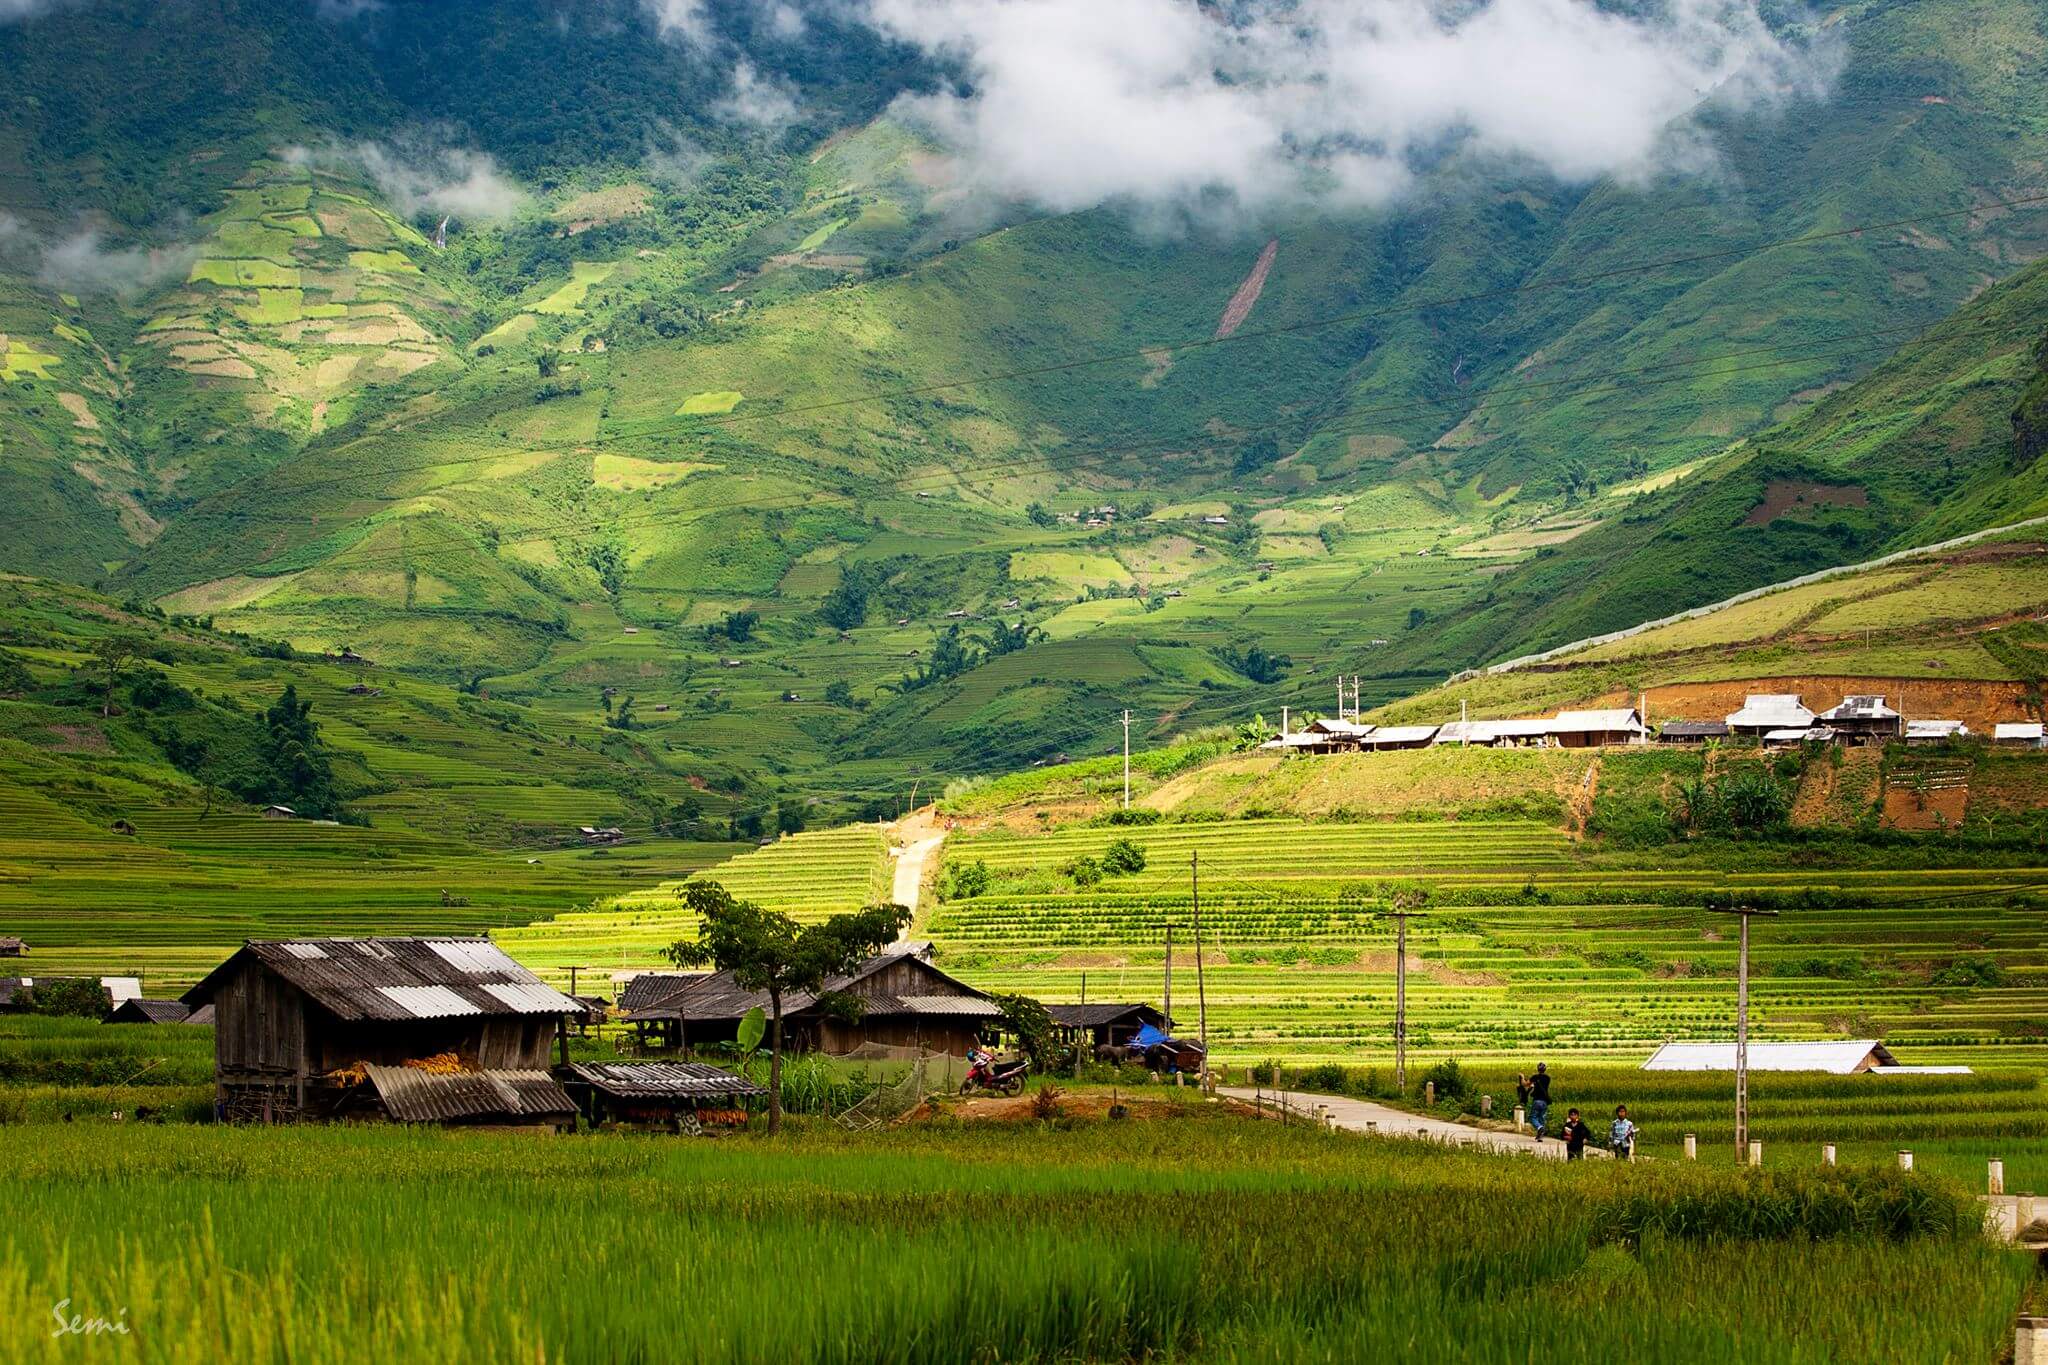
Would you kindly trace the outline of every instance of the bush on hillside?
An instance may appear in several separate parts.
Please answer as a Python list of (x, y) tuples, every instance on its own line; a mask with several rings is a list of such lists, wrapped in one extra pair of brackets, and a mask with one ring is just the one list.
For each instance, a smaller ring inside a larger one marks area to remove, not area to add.
[(1146, 851), (1134, 841), (1128, 838), (1119, 838), (1110, 842), (1104, 851), (1100, 863), (1103, 874), (1112, 876), (1132, 874), (1144, 870), (1147, 863)]

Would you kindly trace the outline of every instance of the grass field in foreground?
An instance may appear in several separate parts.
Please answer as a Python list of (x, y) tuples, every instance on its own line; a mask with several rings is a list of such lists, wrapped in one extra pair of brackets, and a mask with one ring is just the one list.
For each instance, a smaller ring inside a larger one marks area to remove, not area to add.
[[(1878, 1171), (1751, 1176), (1666, 1166), (1554, 1165), (1314, 1134), (1188, 1108), (1186, 1118), (1126, 1123), (927, 1125), (866, 1139), (815, 1126), (773, 1145), (746, 1138), (710, 1143), (349, 1128), (268, 1131), (143, 1127), (120, 1135), (42, 1124), (0, 1150), (13, 1215), (0, 1230), (0, 1356), (24, 1362), (75, 1358), (80, 1342), (50, 1336), (52, 1304), (128, 1322), (114, 1358), (330, 1361), (382, 1359), (928, 1362), (992, 1359), (1418, 1360), (1919, 1361), (1994, 1357), (2028, 1281), (2029, 1261), (1970, 1232), (1975, 1203), (1937, 1180)], [(560, 1255), (561, 1228), (603, 1229)], [(1842, 1294), (1843, 1284), (1884, 1285), (1878, 1295)]]

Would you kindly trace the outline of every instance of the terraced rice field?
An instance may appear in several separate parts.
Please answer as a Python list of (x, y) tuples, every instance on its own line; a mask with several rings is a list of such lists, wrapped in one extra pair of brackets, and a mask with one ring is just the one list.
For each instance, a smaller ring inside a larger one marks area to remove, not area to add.
[[(1557, 831), (1529, 823), (1353, 824), (1271, 820), (955, 837), (945, 851), (949, 864), (985, 862), (993, 878), (988, 894), (942, 903), (928, 922), (948, 964), (979, 985), (1062, 1001), (1161, 998), (1167, 923), (1176, 934), (1175, 1010), (1185, 1026), (1196, 1022), (1190, 855), (1200, 852), (1206, 1010), (1211, 1044), (1221, 1059), (1357, 1060), (1390, 1056), (1394, 990), (1393, 923), (1385, 918), (1387, 881), (1417, 880), (1432, 889), (1431, 906), (1409, 931), (1409, 1034), (1416, 1056), (1558, 1053), (1638, 1058), (1665, 1039), (1732, 1037), (1737, 953), (1733, 921), (1700, 908), (1708, 895), (1745, 890), (1803, 897), (1810, 905), (1757, 924), (1752, 953), (1752, 1018), (1759, 1037), (1880, 1036), (1922, 1058), (2040, 1064), (2048, 1034), (2048, 922), (2040, 911), (2048, 870), (2029, 868), (1735, 872), (1624, 868), (1581, 857)], [(1120, 833), (1146, 848), (1146, 869), (1081, 889), (1064, 870), (1077, 856), (1098, 855)]]
[(729, 846), (654, 841), (608, 850), (557, 850), (539, 854), (485, 852), (406, 831), (271, 820), (243, 812), (184, 808), (133, 811), (134, 835), (115, 834), (23, 789), (0, 786), (0, 926), (32, 944), (26, 972), (137, 975), (152, 994), (168, 994), (195, 980), (247, 937), (432, 932), (480, 933), (713, 861)]
[[(717, 881), (734, 895), (809, 921), (886, 899), (891, 865), (880, 826), (856, 825), (823, 831), (790, 835), (697, 874)], [(603, 904), (493, 934), (515, 958), (546, 977), (565, 976), (568, 964), (597, 969), (627, 971), (664, 966), (661, 949), (696, 932), (696, 919), (679, 901), (686, 878), (626, 894)]]

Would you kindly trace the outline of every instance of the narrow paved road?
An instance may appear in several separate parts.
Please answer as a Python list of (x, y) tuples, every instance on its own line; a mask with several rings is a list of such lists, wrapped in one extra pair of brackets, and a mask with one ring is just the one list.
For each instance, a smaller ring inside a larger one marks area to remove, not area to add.
[[(932, 859), (944, 842), (947, 832), (929, 808), (912, 814), (890, 828), (891, 854), (895, 859), (892, 882), (891, 900), (916, 912), (919, 908), (921, 889)], [(910, 926), (906, 925), (903, 936), (909, 936)]]
[[(1289, 1109), (1313, 1115), (1318, 1104), (1327, 1107), (1337, 1127), (1354, 1132), (1374, 1132), (1383, 1136), (1421, 1138), (1451, 1145), (1469, 1144), (1476, 1148), (1562, 1160), (1565, 1154), (1563, 1143), (1554, 1139), (1539, 1142), (1530, 1133), (1489, 1131), (1443, 1120), (1424, 1117), (1368, 1101), (1303, 1092), (1289, 1092), (1284, 1096)], [(1261, 1095), (1266, 1104), (1273, 1103), (1273, 1092), (1237, 1087), (1219, 1087), (1217, 1093), (1249, 1103)], [(1586, 1156), (1605, 1160), (1610, 1155), (1603, 1149), (1588, 1146)]]

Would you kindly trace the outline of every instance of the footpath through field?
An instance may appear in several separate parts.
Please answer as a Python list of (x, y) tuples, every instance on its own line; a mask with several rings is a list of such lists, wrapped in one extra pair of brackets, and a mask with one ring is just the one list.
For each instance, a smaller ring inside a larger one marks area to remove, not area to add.
[[(1539, 1142), (1531, 1133), (1488, 1130), (1406, 1112), (1370, 1101), (1304, 1092), (1287, 1092), (1285, 1097), (1288, 1108), (1313, 1114), (1316, 1105), (1326, 1106), (1336, 1127), (1353, 1132), (1373, 1132), (1381, 1136), (1419, 1138), (1451, 1145), (1471, 1144), (1474, 1148), (1562, 1160), (1565, 1155), (1564, 1144), (1555, 1138)], [(1249, 1104), (1261, 1099), (1267, 1104), (1274, 1103), (1274, 1092), (1237, 1087), (1218, 1087), (1217, 1093)], [(1608, 1158), (1609, 1152), (1588, 1145), (1584, 1154), (1589, 1158)]]
[(931, 860), (946, 839), (946, 826), (937, 817), (934, 809), (928, 807), (908, 815), (890, 828), (891, 853), (895, 858), (891, 900), (915, 912), (919, 906), (920, 892)]

